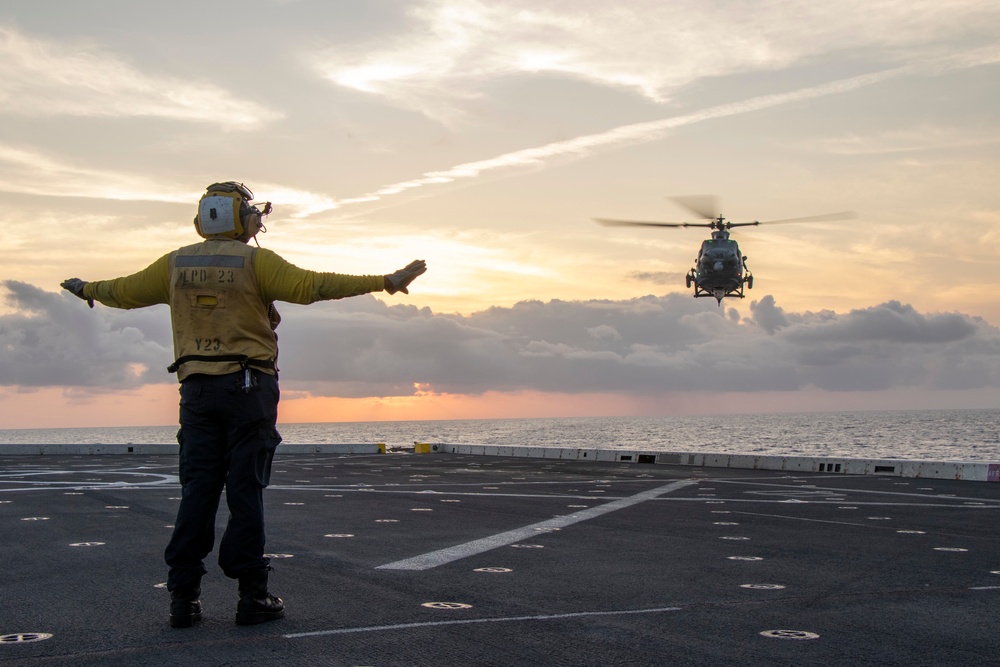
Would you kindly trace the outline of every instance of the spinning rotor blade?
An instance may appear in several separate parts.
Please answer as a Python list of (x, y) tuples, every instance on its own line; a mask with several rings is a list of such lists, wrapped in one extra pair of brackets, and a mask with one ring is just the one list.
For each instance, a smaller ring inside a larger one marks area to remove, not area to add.
[(853, 211), (844, 211), (842, 212), (832, 213), (805, 217), (777, 220), (756, 222), (752, 223), (742, 223), (745, 224), (781, 224), (786, 223), (809, 222), (831, 221), (840, 220), (855, 219), (859, 217), (857, 213)]
[(713, 195), (689, 195), (685, 196), (667, 197), (673, 202), (691, 211), (703, 219), (715, 219), (720, 216), (717, 198)]
[(599, 218), (593, 219), (600, 224), (607, 226), (642, 226), (665, 227), (709, 227), (713, 225), (707, 223), (678, 223), (666, 222), (636, 221)]

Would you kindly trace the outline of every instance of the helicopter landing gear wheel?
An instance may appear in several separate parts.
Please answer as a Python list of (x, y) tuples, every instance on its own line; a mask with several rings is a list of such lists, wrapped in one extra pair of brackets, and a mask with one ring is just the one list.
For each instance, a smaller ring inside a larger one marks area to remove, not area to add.
[(690, 289), (692, 285), (692, 276), (688, 273), (686, 276), (686, 286), (689, 290)]
[(747, 277), (746, 282), (748, 290), (753, 288), (753, 277), (752, 275)]

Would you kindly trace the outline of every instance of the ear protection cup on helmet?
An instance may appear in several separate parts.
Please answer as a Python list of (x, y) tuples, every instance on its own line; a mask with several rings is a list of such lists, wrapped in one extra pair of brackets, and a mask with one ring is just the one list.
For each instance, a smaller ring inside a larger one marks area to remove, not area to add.
[(194, 224), (198, 234), (204, 238), (215, 238), (220, 237), (236, 239), (243, 237), (252, 238), (263, 226), (260, 218), (270, 212), (270, 203), (267, 204), (263, 213), (249, 202), (254, 194), (243, 184), (232, 181), (211, 184), (200, 200), (198, 212), (194, 219)]
[(232, 193), (209, 190), (200, 200), (198, 214), (195, 218), (195, 225), (200, 235), (206, 238), (222, 236), (229, 238), (236, 238), (244, 232), (241, 218), (242, 198), (238, 193)]

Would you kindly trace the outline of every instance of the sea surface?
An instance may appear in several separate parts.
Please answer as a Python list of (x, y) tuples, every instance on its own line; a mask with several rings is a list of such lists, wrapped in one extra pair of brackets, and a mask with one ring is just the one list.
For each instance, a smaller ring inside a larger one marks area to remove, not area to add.
[[(627, 449), (636, 450), (838, 457), (1000, 462), (1000, 410), (888, 411), (699, 416), (558, 418), (278, 424), (285, 443), (314, 444), (383, 443), (390, 447), (412, 446), (414, 442)], [(176, 426), (0, 430), (0, 449), (5, 444), (158, 444), (175, 442)]]

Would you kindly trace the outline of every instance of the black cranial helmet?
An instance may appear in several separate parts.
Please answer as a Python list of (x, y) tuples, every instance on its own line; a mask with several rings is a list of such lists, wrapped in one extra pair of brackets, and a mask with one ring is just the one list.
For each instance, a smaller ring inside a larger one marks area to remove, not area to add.
[(263, 211), (250, 202), (253, 198), (253, 192), (240, 182), (229, 181), (211, 184), (199, 201), (198, 213), (194, 219), (194, 224), (199, 235), (205, 238), (226, 238), (248, 240), (257, 234), (263, 227), (262, 218), (271, 212), (271, 202), (265, 203)]

